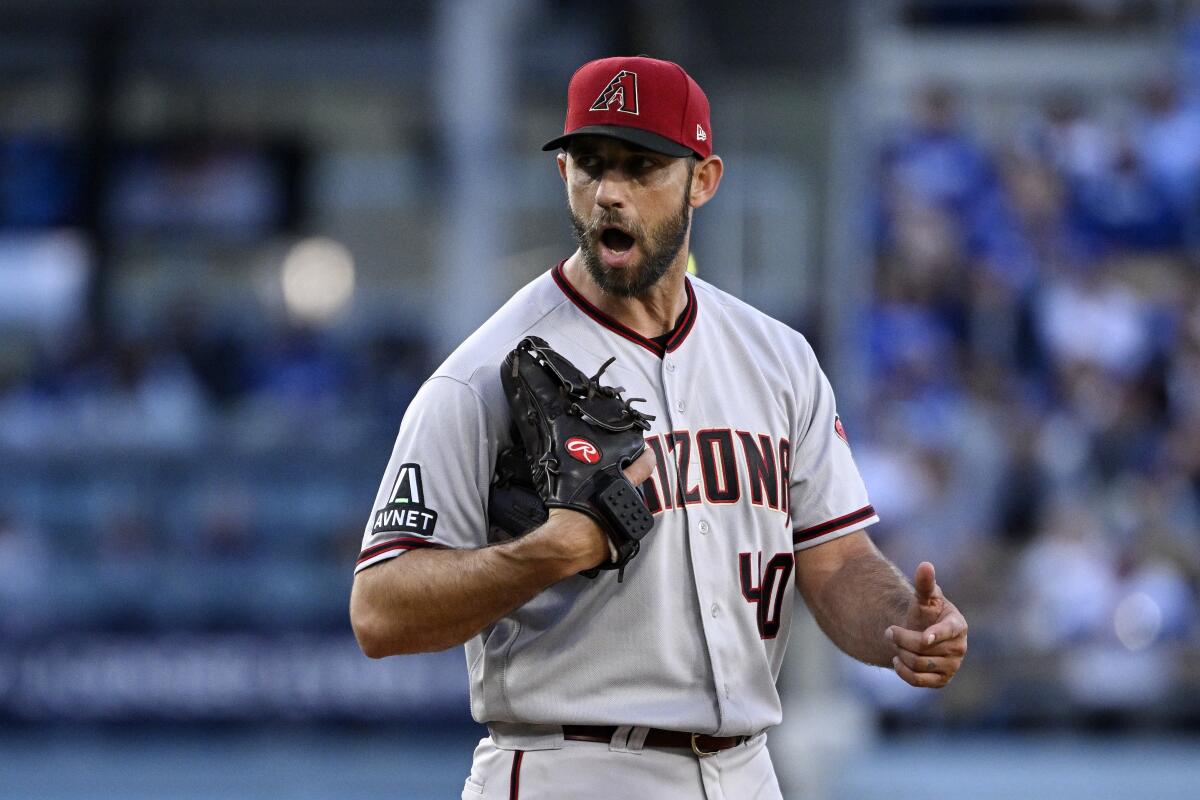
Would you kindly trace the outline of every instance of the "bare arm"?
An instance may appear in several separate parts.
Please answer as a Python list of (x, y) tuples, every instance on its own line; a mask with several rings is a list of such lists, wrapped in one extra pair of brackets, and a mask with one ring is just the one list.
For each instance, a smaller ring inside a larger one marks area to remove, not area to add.
[(880, 553), (863, 530), (797, 553), (797, 587), (821, 628), (838, 647), (856, 659), (879, 666), (890, 666), (894, 652), (882, 633), (890, 626), (903, 623), (914, 590), (900, 571)]
[(855, 658), (874, 665), (892, 667), (905, 681), (918, 686), (940, 687), (949, 681), (959, 668), (967, 646), (967, 621), (942, 593), (935, 580), (933, 566), (926, 561), (918, 568), (915, 588), (893, 564), (881, 554), (863, 530), (797, 553), (797, 587), (821, 628), (840, 649)]
[(599, 529), (591, 519), (580, 513), (555, 509), (545, 525), (519, 539), (499, 545), (470, 550), (415, 550), (357, 573), (352, 587), (350, 610), (352, 627), (364, 653), (371, 657), (441, 650), (458, 645), (554, 583), (599, 563), (608, 554)]
[[(590, 517), (575, 511), (554, 508), (545, 524), (517, 540), (476, 550), (414, 550), (362, 571), (355, 576), (350, 603), (351, 624), (363, 653), (373, 658), (446, 649), (462, 643), (553, 584), (604, 561), (609, 554), (606, 535)], [(650, 448), (625, 471), (636, 487), (649, 476), (655, 462)]]

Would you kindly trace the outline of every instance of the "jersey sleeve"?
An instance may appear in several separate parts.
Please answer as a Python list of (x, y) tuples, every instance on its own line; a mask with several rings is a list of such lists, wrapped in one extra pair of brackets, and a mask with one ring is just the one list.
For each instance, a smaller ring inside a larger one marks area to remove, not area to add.
[(434, 376), (421, 387), (404, 416), (364, 534), (355, 572), (413, 549), (430, 548), (470, 548), (484, 545), (487, 531), (486, 512), (487, 488), (489, 483), (487, 413), (483, 401), (470, 386), (447, 376)]
[(810, 405), (798, 421), (792, 445), (789, 500), (794, 550), (806, 549), (861, 529), (879, 520), (869, 501), (864, 483), (854, 461), (845, 431), (837, 414), (833, 390), (810, 349), (806, 347), (808, 357), (803, 377), (810, 397)]

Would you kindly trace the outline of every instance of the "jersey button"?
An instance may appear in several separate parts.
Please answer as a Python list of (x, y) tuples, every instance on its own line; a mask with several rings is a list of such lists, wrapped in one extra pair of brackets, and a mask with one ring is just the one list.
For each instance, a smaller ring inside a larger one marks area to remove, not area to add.
[(682, 413), (686, 410), (687, 406), (686, 400), (681, 398), (676, 402), (675, 406), (677, 411)]
[(676, 366), (674, 361), (668, 358), (665, 363), (665, 368), (667, 372), (672, 373), (676, 372)]
[(710, 610), (713, 618), (717, 617), (719, 613), (719, 607), (717, 603), (713, 603)]
[(705, 521), (701, 520), (698, 524), (698, 529), (701, 534), (707, 534), (710, 528), (709, 524)]

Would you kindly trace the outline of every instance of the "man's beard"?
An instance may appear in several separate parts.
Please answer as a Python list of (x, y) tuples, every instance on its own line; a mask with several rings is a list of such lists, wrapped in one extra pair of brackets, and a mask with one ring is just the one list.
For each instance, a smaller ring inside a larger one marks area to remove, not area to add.
[[(690, 209), (686, 194), (678, 212), (650, 233), (622, 219), (618, 213), (606, 209), (588, 225), (568, 207), (575, 236), (580, 248), (586, 268), (594, 282), (607, 294), (626, 298), (640, 296), (661, 279), (679, 253), (687, 237), (690, 218)], [(643, 254), (642, 264), (622, 270), (608, 268), (599, 255), (599, 234), (608, 226), (620, 226), (635, 238)]]

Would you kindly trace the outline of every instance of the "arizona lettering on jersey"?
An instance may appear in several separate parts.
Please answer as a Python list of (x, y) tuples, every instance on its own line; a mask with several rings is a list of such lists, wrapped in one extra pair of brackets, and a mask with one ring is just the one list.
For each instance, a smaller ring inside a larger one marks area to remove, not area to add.
[[(523, 288), (457, 350), (422, 387), (405, 415), (364, 536), (358, 570), (418, 547), (476, 548), (488, 543), (487, 492), (497, 455), (509, 442), (510, 418), (498, 375), (503, 356), (525, 335), (539, 335), (589, 375), (611, 356), (617, 357), (605, 376), (647, 402), (639, 406), (656, 418), (645, 440), (657, 457), (657, 468), (642, 488), (656, 521), (620, 585), (605, 572), (593, 581), (579, 575), (555, 584), (466, 643), (472, 712), (477, 721), (494, 723), (639, 725), (731, 735), (750, 735), (780, 722), (782, 712), (775, 687), (797, 598), (793, 577), (799, 552), (877, 521), (844, 436), (829, 384), (803, 336), (699, 279), (688, 279), (688, 304), (665, 346), (641, 336), (587, 303), (558, 266)], [(581, 439), (568, 449), (573, 458), (592, 459), (591, 443)], [(426, 528), (416, 509), (436, 515)]]
[[(657, 457), (656, 473), (641, 486), (651, 513), (657, 514), (692, 504), (731, 504), (746, 500), (754, 505), (767, 506), (780, 513), (780, 524), (787, 524), (787, 500), (789, 476), (778, 464), (788, 464), (789, 441), (784, 435), (754, 434), (724, 428), (698, 431), (676, 431), (647, 437), (647, 443)], [(743, 485), (749, 495), (743, 498)]]

